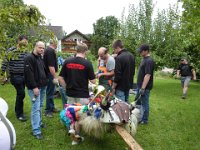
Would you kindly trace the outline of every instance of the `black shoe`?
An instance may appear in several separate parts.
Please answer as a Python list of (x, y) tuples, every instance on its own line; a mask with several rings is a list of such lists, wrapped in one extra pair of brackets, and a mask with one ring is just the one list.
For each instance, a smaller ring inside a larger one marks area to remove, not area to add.
[(27, 118), (24, 116), (21, 116), (16, 119), (21, 120), (19, 121), (23, 122), (27, 121)]
[(52, 112), (55, 113), (59, 113), (61, 111), (58, 109), (54, 108)]
[(45, 116), (49, 118), (52, 118), (53, 117), (52, 113), (48, 112), (50, 113), (45, 113)]
[(147, 125), (149, 123), (145, 121), (141, 121), (141, 122), (138, 123), (142, 125)]
[(186, 99), (186, 95), (185, 97), (183, 94), (182, 99)]
[(46, 125), (45, 124), (41, 124), (40, 127), (42, 128), (46, 128)]
[(45, 138), (41, 135), (43, 134), (36, 134), (38, 135), (33, 135), (39, 140), (43, 140)]

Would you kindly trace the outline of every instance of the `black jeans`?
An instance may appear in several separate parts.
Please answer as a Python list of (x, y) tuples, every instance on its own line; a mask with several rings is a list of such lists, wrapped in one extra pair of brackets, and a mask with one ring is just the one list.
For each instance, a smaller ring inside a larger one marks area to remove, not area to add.
[(24, 76), (22, 75), (11, 75), (11, 79), (10, 77), (12, 85), (15, 87), (16, 93), (15, 109), (16, 116), (19, 117), (24, 115), (24, 113), (23, 109), (24, 105), (23, 101), (25, 97), (25, 87)]
[(45, 112), (48, 113), (52, 113), (53, 111), (53, 109), (55, 109), (54, 101), (54, 97), (55, 85), (53, 82), (53, 77), (50, 73), (48, 76), (48, 82), (46, 92), (46, 107)]

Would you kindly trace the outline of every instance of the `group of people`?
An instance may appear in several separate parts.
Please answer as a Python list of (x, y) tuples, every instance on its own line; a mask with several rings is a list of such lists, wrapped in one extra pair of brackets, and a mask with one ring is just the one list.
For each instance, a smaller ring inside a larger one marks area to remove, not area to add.
[(46, 127), (42, 120), (42, 109), (44, 101), (46, 95), (46, 104), (45, 115), (48, 117), (53, 117), (52, 112), (59, 112), (59, 110), (55, 108), (54, 101), (54, 94), (55, 84), (52, 82), (54, 78), (58, 78), (56, 72), (58, 71), (56, 55), (57, 41), (51, 41), (49, 46), (45, 50), (45, 43), (41, 41), (37, 41), (31, 54), (27, 49), (28, 39), (26, 36), (19, 36), (17, 43), (17, 45), (7, 50), (7, 54), (11, 54), (13, 58), (9, 59), (5, 59), (2, 64), (2, 72), (5, 72), (8, 67), (9, 71), (10, 79), (12, 85), (14, 86), (16, 91), (16, 95), (15, 112), (17, 119), (23, 122), (28, 120), (24, 114), (24, 107), (25, 89), (25, 85), (27, 88), (31, 103), (31, 120), (33, 135), (38, 139), (44, 139), (41, 133), (41, 129)]
[[(98, 52), (99, 58), (98, 70), (97, 76), (99, 79), (99, 84), (104, 86), (105, 87), (107, 91), (112, 91), (112, 95), (113, 94), (119, 99), (128, 103), (129, 103), (129, 90), (133, 88), (133, 82), (135, 71), (135, 58), (128, 50), (124, 48), (123, 42), (120, 40), (115, 40), (112, 45), (115, 58), (109, 55), (107, 49), (103, 47), (100, 48)], [(138, 96), (141, 95), (141, 100), (144, 112), (142, 119), (140, 122), (142, 124), (147, 124), (148, 122), (149, 110), (149, 99), (150, 91), (153, 87), (153, 82), (154, 62), (153, 60), (150, 56), (150, 49), (148, 44), (143, 44), (138, 50), (139, 54), (143, 57), (143, 59), (139, 67), (137, 79), (137, 93), (136, 97), (140, 97)]]
[[(57, 73), (58, 67), (55, 50), (57, 46), (55, 41), (51, 41), (49, 46), (45, 49), (45, 43), (41, 41), (36, 42), (33, 50), (31, 53), (25, 50), (20, 51), (21, 47), (26, 48), (28, 41), (27, 36), (19, 36), (17, 47), (9, 48), (8, 53), (17, 53), (18, 59), (12, 59), (3, 62), (2, 67), (2, 72), (6, 71), (8, 63), (11, 83), (15, 87), (17, 95), (16, 98), (15, 111), (17, 119), (21, 121), (26, 121), (27, 119), (24, 114), (23, 103), (25, 96), (25, 85), (27, 88), (31, 103), (31, 120), (33, 135), (38, 139), (43, 139), (40, 129), (45, 127), (45, 125), (42, 121), (42, 110), (45, 96), (46, 94), (46, 104), (45, 115), (48, 117), (53, 117), (53, 112), (58, 112), (54, 104), (54, 96), (55, 84), (59, 83), (66, 90), (67, 100), (70, 104), (74, 103), (89, 104), (89, 90), (88, 88), (89, 82), (96, 84), (96, 79), (99, 79), (99, 84), (104, 86), (107, 92), (112, 92), (118, 98), (128, 103), (129, 103), (129, 91), (133, 86), (133, 80), (135, 72), (135, 58), (129, 51), (125, 49), (122, 40), (115, 40), (112, 45), (113, 49), (113, 53), (118, 56), (114, 57), (108, 53), (108, 49), (104, 47), (100, 47), (98, 51), (99, 58), (98, 61), (98, 72), (95, 74), (92, 63), (86, 59), (88, 48), (86, 44), (82, 43), (77, 43), (75, 57), (67, 58), (63, 64), (59, 76)], [(149, 45), (141, 45), (139, 52), (144, 58), (144, 59), (139, 68), (138, 79), (138, 93), (140, 93), (144, 99), (144, 103), (146, 115), (143, 121), (147, 124), (148, 118), (148, 110), (149, 112), (148, 101), (149, 95), (153, 82), (153, 76), (154, 64), (149, 54)], [(80, 134), (79, 126), (77, 123), (76, 128), (76, 134)]]
[[(99, 81), (99, 85), (103, 85), (107, 91), (114, 95), (121, 100), (129, 103), (129, 91), (133, 86), (133, 82), (135, 71), (135, 57), (128, 50), (124, 48), (124, 43), (120, 40), (115, 40), (112, 45), (113, 51), (116, 57), (114, 57), (108, 53), (108, 49), (104, 47), (100, 47), (98, 51), (99, 58), (98, 59), (98, 71), (95, 73), (91, 62), (86, 59), (87, 52), (88, 48), (86, 44), (82, 43), (78, 43), (76, 49), (76, 56), (66, 59), (63, 65), (58, 79), (61, 85), (66, 88), (68, 100), (68, 104), (79, 103), (84, 105), (89, 103), (89, 93), (88, 86), (89, 82), (96, 84), (96, 79), (100, 80)], [(138, 78), (137, 82), (138, 92), (141, 96), (144, 113), (143, 117), (140, 123), (143, 124), (148, 124), (149, 108), (149, 99), (150, 91), (153, 87), (153, 83), (154, 61), (150, 56), (150, 52), (149, 45), (143, 44), (138, 51), (143, 58), (138, 71)], [(80, 126), (77, 121), (75, 128), (75, 134), (80, 136)]]
[[(55, 85), (58, 84), (66, 90), (67, 100), (63, 102), (63, 104), (67, 103), (71, 104), (75, 103), (79, 103), (83, 105), (89, 103), (89, 91), (88, 87), (89, 83), (96, 84), (96, 79), (99, 79), (99, 84), (104, 86), (107, 92), (111, 93), (121, 100), (129, 103), (129, 91), (133, 86), (133, 81), (135, 73), (135, 58), (124, 46), (123, 42), (120, 40), (113, 41), (112, 46), (114, 55), (110, 55), (107, 48), (101, 46), (98, 51), (99, 58), (98, 59), (98, 70), (95, 74), (92, 63), (86, 59), (88, 48), (86, 44), (79, 42), (76, 47), (76, 55), (65, 60), (62, 66), (60, 73), (58, 75), (58, 64), (55, 50), (57, 47), (56, 41), (51, 41), (49, 46), (45, 49), (45, 43), (41, 41), (37, 41), (32, 52), (24, 51), (20, 51), (21, 48), (27, 46), (28, 40), (26, 36), (20, 36), (16, 47), (8, 49), (8, 53), (18, 54), (18, 58), (16, 59), (5, 60), (2, 65), (2, 72), (6, 71), (7, 65), (9, 65), (10, 79), (11, 83), (15, 87), (17, 95), (16, 98), (15, 111), (17, 119), (21, 121), (26, 121), (27, 119), (24, 114), (23, 103), (25, 96), (25, 85), (27, 88), (31, 103), (31, 120), (33, 135), (38, 139), (43, 139), (41, 128), (45, 128), (45, 124), (42, 121), (42, 109), (45, 96), (46, 94), (46, 104), (45, 115), (50, 118), (53, 117), (53, 112), (59, 112), (59, 110), (55, 108), (54, 99), (54, 95)], [(141, 96), (141, 104), (143, 107), (143, 115), (140, 124), (148, 124), (149, 112), (149, 100), (150, 92), (153, 87), (153, 80), (155, 63), (150, 54), (150, 48), (148, 44), (142, 44), (138, 50), (138, 52), (143, 58), (138, 69), (137, 82), (137, 93), (136, 97)], [(182, 75), (181, 81), (183, 86), (183, 98), (186, 98), (187, 86), (189, 83), (192, 68), (184, 64), (179, 67), (179, 71), (177, 72), (177, 76)], [(77, 121), (75, 132), (76, 136), (80, 134), (80, 127)], [(181, 69), (185, 67), (189, 70), (185, 72)], [(196, 76), (193, 71), (193, 76), (196, 80)]]

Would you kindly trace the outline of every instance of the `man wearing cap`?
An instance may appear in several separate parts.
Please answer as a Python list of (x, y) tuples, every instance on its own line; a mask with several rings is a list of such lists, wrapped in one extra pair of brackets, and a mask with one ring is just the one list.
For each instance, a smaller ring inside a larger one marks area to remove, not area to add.
[(143, 59), (140, 64), (138, 72), (137, 83), (137, 93), (136, 97), (139, 97), (137, 96), (141, 95), (141, 103), (143, 110), (142, 115), (143, 113), (140, 123), (142, 124), (146, 124), (148, 123), (149, 111), (149, 100), (150, 92), (153, 87), (153, 78), (154, 66), (154, 62), (152, 58), (151, 59), (149, 51), (150, 53), (149, 45), (145, 44), (142, 44), (138, 50), (138, 51), (143, 58)]
[(114, 81), (112, 87), (113, 93), (115, 93), (115, 96), (121, 100), (125, 101), (125, 102), (129, 103), (129, 91), (133, 86), (133, 81), (135, 70), (135, 59), (133, 55), (127, 50), (125, 49), (122, 41), (120, 40), (115, 40), (112, 46), (115, 54), (117, 54), (116, 60), (115, 62)]
[(191, 79), (196, 80), (196, 73), (192, 66), (190, 65), (189, 64), (186, 58), (182, 58), (181, 61), (181, 63), (178, 68), (177, 73), (177, 75), (178, 79), (181, 75), (181, 80), (182, 90), (183, 94), (182, 92), (182, 99), (185, 99), (186, 97), (187, 92), (189, 84), (189, 83)]

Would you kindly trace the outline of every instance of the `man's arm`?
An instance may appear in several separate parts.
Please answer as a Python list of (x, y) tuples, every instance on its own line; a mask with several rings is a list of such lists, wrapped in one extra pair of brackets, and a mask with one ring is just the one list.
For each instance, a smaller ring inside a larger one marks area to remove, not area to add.
[(66, 88), (66, 84), (63, 77), (62, 76), (58, 76), (58, 80), (60, 85), (65, 88)]
[(28, 58), (25, 58), (24, 63), (24, 75), (26, 83), (28, 86), (28, 88), (32, 89), (37, 88), (37, 85), (35, 81), (34, 70), (34, 65), (36, 64), (33, 64), (33, 61), (31, 61), (30, 57), (26, 57)]
[(144, 77), (144, 78), (141, 89), (146, 89), (146, 87), (150, 79), (151, 75), (150, 74), (146, 74)]
[(89, 80), (92, 84), (96, 84), (96, 79), (92, 79), (94, 80)]
[(56, 72), (54, 67), (53, 66), (49, 66), (49, 70), (51, 74), (54, 78), (57, 78)]
[(181, 77), (180, 76), (180, 70), (177, 70), (177, 78)]
[(122, 71), (121, 67), (122, 69), (120, 61), (117, 59), (115, 63), (115, 67), (114, 74), (115, 75), (114, 79), (114, 83), (117, 83), (121, 80), (122, 76)]
[(192, 70), (193, 80), (196, 80), (196, 73), (194, 69)]
[(99, 79), (102, 75), (103, 76), (109, 77), (114, 75), (114, 70), (111, 70), (113, 71), (103, 73), (99, 73), (97, 76)]

